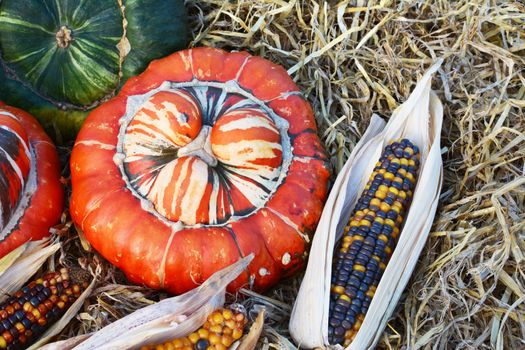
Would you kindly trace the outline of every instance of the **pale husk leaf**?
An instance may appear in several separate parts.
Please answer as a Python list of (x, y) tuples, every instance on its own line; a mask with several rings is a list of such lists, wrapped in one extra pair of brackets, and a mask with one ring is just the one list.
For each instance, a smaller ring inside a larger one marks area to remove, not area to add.
[[(18, 248), (14, 256), (8, 255), (5, 264), (9, 265), (0, 276), (0, 303), (4, 301), (10, 295), (20, 289), (37, 271), (40, 268), (47, 258), (54, 254), (60, 247), (60, 243), (54, 243), (49, 246), (49, 238), (37, 241), (32, 241), (25, 244), (23, 248)], [(15, 260), (11, 258), (18, 255)]]

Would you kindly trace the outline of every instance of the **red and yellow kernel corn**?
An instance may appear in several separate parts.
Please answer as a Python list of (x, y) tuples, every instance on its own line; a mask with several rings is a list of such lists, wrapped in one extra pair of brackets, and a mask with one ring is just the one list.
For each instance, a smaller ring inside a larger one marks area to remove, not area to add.
[(362, 323), (383, 273), (395, 247), (415, 188), (419, 165), (419, 149), (408, 140), (404, 139), (392, 143), (386, 147), (369, 180), (362, 195), (359, 199), (344, 232), (342, 241), (335, 255), (331, 284), (329, 319), (329, 340), (331, 344), (340, 344), (347, 346), (352, 342)]
[(75, 284), (70, 278), (68, 269), (64, 268), (57, 272), (51, 272), (36, 280), (29, 283), (0, 305), (0, 349), (15, 350), (24, 349), (40, 337), (52, 323), (60, 319), (67, 309), (80, 295), (85, 288), (86, 284)]
[(183, 338), (178, 338), (162, 344), (151, 346), (145, 346), (140, 349), (142, 350), (227, 350), (234, 342), (242, 337), (247, 320), (245, 313), (241, 311), (235, 311), (225, 308), (219, 309), (210, 314), (202, 327), (196, 331)]

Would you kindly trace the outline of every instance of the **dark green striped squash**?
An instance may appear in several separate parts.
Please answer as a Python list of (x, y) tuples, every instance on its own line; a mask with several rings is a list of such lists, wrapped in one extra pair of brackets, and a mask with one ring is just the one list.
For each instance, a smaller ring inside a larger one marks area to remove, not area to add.
[(183, 0), (0, 0), (0, 100), (25, 109), (34, 114), (52, 135), (70, 138), (75, 136), (89, 110), (111, 97), (126, 79), (141, 72), (151, 60), (165, 56), (172, 52), (183, 48), (187, 44), (188, 28)]

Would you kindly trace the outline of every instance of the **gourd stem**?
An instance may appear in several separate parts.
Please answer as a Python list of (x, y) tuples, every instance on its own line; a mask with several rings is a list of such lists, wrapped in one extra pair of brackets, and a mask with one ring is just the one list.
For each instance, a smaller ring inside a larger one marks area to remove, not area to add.
[(62, 48), (68, 48), (70, 44), (73, 39), (71, 35), (72, 31), (66, 26), (61, 26), (61, 27), (57, 33), (56, 32), (56, 37), (57, 45)]
[(201, 129), (198, 136), (188, 144), (178, 150), (177, 155), (179, 158), (185, 156), (197, 156), (211, 167), (215, 167), (218, 163), (217, 158), (213, 154), (211, 146), (211, 126), (204, 125)]

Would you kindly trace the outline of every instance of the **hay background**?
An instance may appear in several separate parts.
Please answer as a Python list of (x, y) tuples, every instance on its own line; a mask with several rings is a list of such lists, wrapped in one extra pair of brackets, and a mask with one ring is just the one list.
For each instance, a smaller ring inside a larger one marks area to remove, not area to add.
[[(286, 67), (314, 108), (320, 135), (330, 155), (333, 168), (339, 170), (375, 112), (387, 117), (405, 100), (426, 68), (439, 56), (446, 60), (432, 84), (444, 104), (445, 117), (442, 134), (442, 141), (445, 178), (440, 204), (432, 232), (411, 280), (382, 337), (379, 349), (525, 349), (525, 116), (525, 6), (523, 2), (491, 0), (483, 1), (447, 0), (425, 1), (336, 1), (264, 0), (256, 1), (188, 0), (195, 46), (207, 45), (234, 50), (247, 50)], [(80, 323), (70, 325), (61, 336), (66, 336), (93, 331), (137, 308), (166, 296), (145, 288), (127, 285), (120, 272), (103, 262), (105, 269), (104, 281), (79, 316)], [(254, 295), (243, 301), (253, 313), (262, 303), (272, 311), (260, 346), (265, 349), (292, 349), (292, 344), (288, 342), (287, 321), (301, 279), (299, 275), (269, 292), (265, 298)], [(72, 263), (78, 257), (87, 264), (98, 256), (84, 252), (65, 218), (65, 224), (59, 232), (69, 257), (61, 256)]]

